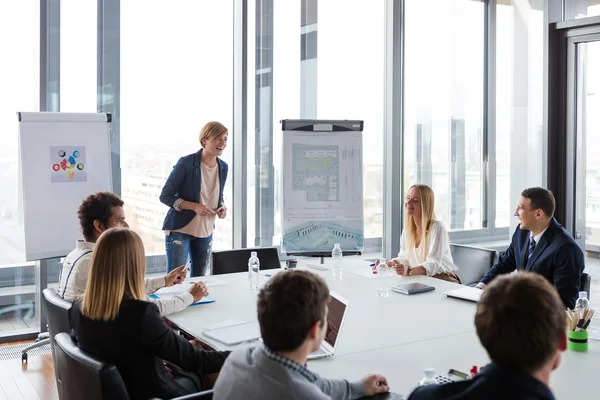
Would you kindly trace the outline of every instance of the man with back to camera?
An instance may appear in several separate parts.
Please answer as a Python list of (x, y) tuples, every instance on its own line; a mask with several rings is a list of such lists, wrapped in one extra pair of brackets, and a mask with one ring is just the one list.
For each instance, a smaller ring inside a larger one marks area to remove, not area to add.
[[(110, 192), (97, 192), (86, 197), (78, 209), (78, 217), (85, 240), (78, 240), (75, 249), (65, 257), (60, 275), (58, 294), (66, 300), (72, 302), (85, 292), (95, 244), (98, 238), (105, 230), (115, 227), (121, 227), (128, 228), (123, 208), (124, 203), (122, 199)], [(148, 300), (156, 304), (162, 316), (168, 315), (185, 309), (192, 303), (201, 299), (208, 294), (204, 284), (199, 282), (190, 287), (189, 292), (166, 299), (158, 299), (148, 298)], [(150, 294), (163, 287), (183, 282), (186, 276), (185, 266), (182, 266), (161, 277), (146, 279), (146, 293)]]
[(573, 238), (553, 217), (555, 209), (555, 200), (552, 192), (543, 188), (535, 187), (523, 190), (516, 209), (514, 215), (518, 217), (520, 223), (513, 234), (511, 244), (507, 250), (500, 255), (498, 263), (489, 270), (476, 287), (482, 289), (498, 275), (512, 272), (516, 270), (535, 272), (544, 276), (548, 281), (554, 285), (566, 307), (573, 308), (580, 289), (580, 281), (584, 266), (584, 257), (582, 251)]
[(549, 385), (550, 373), (559, 366), (561, 359), (561, 352), (567, 348), (565, 313), (563, 304), (557, 292), (548, 281), (538, 274), (524, 272), (524, 273), (505, 275), (494, 280), (485, 291), (477, 305), (475, 320), (477, 334), (491, 361), (474, 379), (440, 385), (422, 386), (414, 390), (407, 400), (451, 399), (472, 400), (478, 399), (555, 400)]
[(389, 390), (386, 378), (379, 375), (368, 375), (360, 381), (335, 380), (322, 378), (306, 368), (307, 355), (319, 349), (327, 331), (327, 321), (329, 290), (324, 280), (318, 276), (307, 271), (286, 271), (276, 274), (261, 290), (258, 296), (257, 310), (263, 343), (246, 347), (242, 346), (231, 353), (222, 368), (214, 389), (214, 399), (293, 399), (297, 400), (310, 399), (353, 399), (385, 392)]

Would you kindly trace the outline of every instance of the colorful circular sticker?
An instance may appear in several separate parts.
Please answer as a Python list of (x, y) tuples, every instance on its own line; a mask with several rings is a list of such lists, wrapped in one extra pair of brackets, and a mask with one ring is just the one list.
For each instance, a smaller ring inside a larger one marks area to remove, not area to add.
[(52, 169), (55, 171), (59, 171), (61, 167), (60, 166), (59, 164), (53, 164)]
[(74, 171), (70, 170), (69, 169), (66, 173), (68, 179), (72, 179), (73, 178), (75, 174)]
[(59, 150), (58, 153), (59, 157), (64, 157), (66, 154), (67, 153), (63, 150)]
[(77, 150), (76, 149), (73, 153), (73, 157), (78, 158), (80, 156), (80, 152)]
[(84, 169), (84, 164), (82, 163), (78, 163), (77, 165), (77, 169), (81, 171), (82, 170)]

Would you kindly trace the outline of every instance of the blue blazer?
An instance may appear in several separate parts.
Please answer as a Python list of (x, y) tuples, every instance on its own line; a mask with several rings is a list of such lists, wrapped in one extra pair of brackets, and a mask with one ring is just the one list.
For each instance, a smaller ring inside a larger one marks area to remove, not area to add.
[(498, 263), (491, 268), (480, 281), (486, 284), (499, 274), (510, 273), (516, 269), (535, 272), (544, 276), (548, 281), (554, 285), (566, 307), (573, 308), (579, 292), (581, 275), (584, 269), (584, 257), (582, 251), (573, 238), (553, 217), (549, 226), (536, 246), (531, 258), (527, 259), (530, 231), (521, 229), (517, 227), (513, 235), (510, 247), (500, 255)]
[(452, 399), (471, 400), (505, 400), (509, 399), (528, 400), (555, 400), (554, 396), (548, 387), (540, 381), (525, 373), (509, 369), (492, 363), (483, 368), (479, 374), (473, 379), (440, 385), (429, 385), (419, 387), (412, 392), (407, 400), (448, 400)]
[[(201, 173), (200, 170), (201, 150), (180, 158), (170, 174), (160, 194), (160, 201), (170, 207), (163, 224), (162, 230), (175, 230), (180, 229), (189, 224), (196, 214), (193, 210), (186, 210), (176, 211), (173, 207), (174, 202), (179, 198), (197, 203), (200, 202)], [(228, 166), (222, 159), (217, 158), (220, 188), (218, 204), (213, 205), (216, 209), (224, 204), (223, 193), (228, 171)]]

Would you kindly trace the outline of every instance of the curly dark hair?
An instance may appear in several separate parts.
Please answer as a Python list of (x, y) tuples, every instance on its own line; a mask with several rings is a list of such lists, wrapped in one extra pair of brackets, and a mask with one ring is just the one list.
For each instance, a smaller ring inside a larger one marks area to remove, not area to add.
[(86, 197), (83, 201), (78, 210), (78, 215), (80, 222), (81, 229), (85, 239), (92, 242), (95, 240), (95, 234), (94, 221), (98, 220), (106, 227), (108, 227), (109, 220), (112, 215), (112, 207), (122, 207), (124, 203), (118, 196), (110, 192), (97, 192)]

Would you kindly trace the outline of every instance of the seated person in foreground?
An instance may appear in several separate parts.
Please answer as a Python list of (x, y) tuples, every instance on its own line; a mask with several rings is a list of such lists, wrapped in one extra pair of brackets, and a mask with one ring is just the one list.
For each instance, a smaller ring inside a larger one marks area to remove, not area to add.
[(243, 346), (233, 351), (225, 363), (214, 388), (214, 400), (231, 399), (352, 399), (389, 391), (386, 379), (379, 375), (368, 375), (361, 381), (333, 380), (322, 378), (306, 368), (307, 357), (310, 353), (319, 349), (326, 334), (329, 290), (323, 279), (316, 275), (306, 271), (288, 271), (279, 273), (269, 280), (258, 295), (257, 311), (263, 343), (250, 346)]
[(584, 257), (582, 251), (569, 232), (560, 225), (553, 216), (555, 209), (555, 200), (552, 192), (543, 188), (535, 187), (526, 189), (521, 194), (514, 215), (519, 218), (520, 223), (513, 234), (511, 243), (508, 249), (500, 255), (498, 263), (489, 270), (476, 287), (484, 289), (486, 285), (499, 275), (509, 273), (516, 270), (535, 272), (544, 276), (556, 288), (566, 308), (573, 308), (579, 292), (581, 275), (584, 269)]
[[(128, 228), (123, 209), (124, 202), (117, 196), (110, 192), (98, 192), (85, 198), (79, 208), (78, 215), (81, 227), (85, 240), (79, 240), (74, 250), (65, 258), (60, 275), (58, 294), (66, 300), (72, 302), (84, 293), (88, 280), (94, 247), (99, 236), (107, 229), (117, 227)], [(166, 299), (159, 299), (147, 298), (156, 304), (162, 316), (181, 311), (208, 294), (206, 287), (203, 283), (199, 282), (194, 284), (201, 287), (201, 297), (194, 299), (192, 291)], [(163, 287), (172, 286), (176, 283), (182, 283), (186, 276), (185, 266), (181, 266), (162, 277), (150, 278), (145, 281), (145, 293), (150, 294)], [(192, 289), (198, 294), (198, 289)]]
[(427, 275), (435, 278), (457, 283), (461, 283), (456, 273), (459, 269), (454, 265), (450, 249), (448, 233), (440, 221), (435, 220), (434, 209), (435, 196), (432, 189), (426, 185), (419, 184), (411, 186), (405, 200), (405, 228), (401, 235), (400, 250), (398, 257), (389, 261), (387, 265), (395, 269), (398, 275)]
[(441, 385), (431, 385), (419, 387), (410, 395), (409, 400), (439, 399), (460, 399), (469, 400), (481, 399), (498, 400), (502, 399), (553, 400), (554, 398), (549, 386), (551, 372), (559, 366), (562, 352), (567, 348), (565, 314), (562, 302), (556, 291), (548, 281), (538, 274), (524, 272), (517, 274), (505, 275), (494, 280), (485, 291), (477, 305), (475, 324), (480, 341), (492, 361), (474, 379)]
[[(74, 301), (71, 319), (74, 335), (81, 349), (115, 365), (123, 379), (132, 399), (171, 398), (203, 390), (201, 379), (204, 375), (219, 372), (229, 352), (204, 351), (192, 346), (189, 342), (169, 328), (162, 319), (156, 305), (147, 301), (144, 289), (145, 257), (142, 241), (136, 233), (124, 228), (112, 228), (105, 231), (100, 237), (94, 251), (89, 281), (83, 299)], [(173, 364), (171, 369), (175, 378), (166, 372), (162, 359)]]

